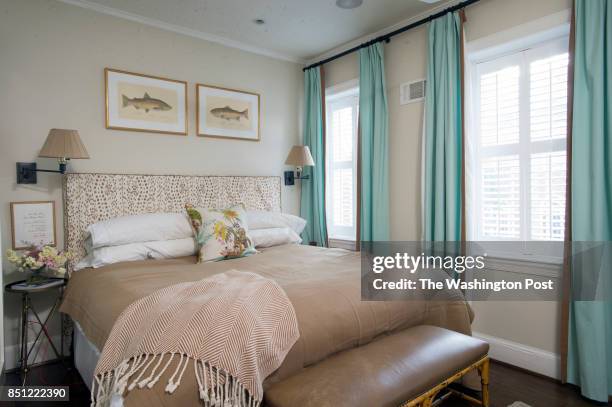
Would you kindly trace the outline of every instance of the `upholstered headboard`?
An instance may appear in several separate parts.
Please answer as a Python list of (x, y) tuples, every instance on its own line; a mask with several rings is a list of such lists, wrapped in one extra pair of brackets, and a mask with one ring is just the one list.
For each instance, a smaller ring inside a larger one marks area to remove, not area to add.
[(201, 207), (220, 208), (242, 203), (246, 209), (257, 209), (275, 211), (281, 211), (281, 178), (274, 176), (205, 176), (101, 174), (97, 173), (79, 174), (70, 173), (64, 176), (64, 236), (66, 248), (74, 254), (73, 265), (85, 256), (84, 240), (86, 227), (94, 223), (116, 217), (128, 215), (158, 212), (183, 212), (186, 202)]

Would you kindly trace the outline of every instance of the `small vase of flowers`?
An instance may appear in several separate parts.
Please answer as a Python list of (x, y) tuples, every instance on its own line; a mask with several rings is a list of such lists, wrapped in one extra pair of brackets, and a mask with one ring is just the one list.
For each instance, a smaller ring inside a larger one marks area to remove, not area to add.
[(25, 250), (18, 252), (11, 250), (7, 250), (7, 258), (9, 262), (14, 264), (20, 272), (29, 272), (30, 274), (27, 280), (27, 284), (35, 285), (45, 280), (50, 277), (64, 277), (66, 273), (66, 263), (71, 257), (70, 252), (65, 251), (63, 252), (52, 246), (33, 246)]

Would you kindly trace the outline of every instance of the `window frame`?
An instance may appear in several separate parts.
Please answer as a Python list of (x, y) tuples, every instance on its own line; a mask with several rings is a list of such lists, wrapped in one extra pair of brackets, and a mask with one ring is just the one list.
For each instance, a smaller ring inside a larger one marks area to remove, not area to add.
[[(359, 113), (358, 115), (359, 99), (359, 83), (357, 79), (353, 79), (337, 85), (327, 88), (325, 92), (325, 128), (326, 126), (325, 169), (326, 173), (325, 180), (325, 198), (328, 235), (330, 241), (343, 242), (350, 242), (352, 243), (356, 241), (357, 213), (357, 189), (358, 133)], [(334, 165), (331, 160), (331, 156), (329, 148), (331, 145), (330, 137), (331, 131), (331, 108), (339, 104), (346, 106), (356, 106), (356, 110), (353, 116), (353, 154), (352, 161), (347, 161), (340, 165)], [(331, 189), (331, 181), (332, 173), (334, 168), (351, 168), (353, 172), (353, 227), (334, 227), (332, 224), (333, 219), (332, 210), (333, 210)]]
[[(526, 38), (525, 43), (516, 40), (510, 49), (507, 44), (485, 51), (479, 50), (468, 56), (469, 84), (467, 90), (470, 102), (468, 120), (472, 137), (468, 136), (467, 145), (472, 162), (468, 164), (472, 185), (468, 190), (470, 204), (469, 235), (470, 240), (483, 241), (520, 241), (525, 242), (531, 240), (531, 171), (530, 167), (532, 154), (566, 151), (567, 138), (532, 141), (530, 129), (530, 79), (530, 67), (532, 62), (568, 52), (569, 36), (565, 29), (559, 29), (555, 37), (551, 38), (548, 34), (538, 41), (533, 36)], [(480, 216), (482, 207), (481, 160), (490, 157), (509, 156), (513, 154), (519, 155), (520, 181), (520, 238), (485, 237)], [(480, 77), (484, 74), (518, 64), (521, 68), (519, 79), (519, 142), (513, 145), (481, 146), (480, 131)], [(488, 253), (496, 258), (520, 260), (543, 264), (559, 264), (562, 260), (562, 253), (532, 253), (524, 243), (522, 253)]]

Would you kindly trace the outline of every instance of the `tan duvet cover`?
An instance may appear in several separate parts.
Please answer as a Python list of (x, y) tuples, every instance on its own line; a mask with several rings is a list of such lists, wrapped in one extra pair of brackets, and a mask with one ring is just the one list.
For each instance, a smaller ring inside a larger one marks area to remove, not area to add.
[[(166, 260), (151, 260), (117, 264), (97, 269), (85, 269), (74, 273), (69, 283), (61, 310), (78, 322), (89, 340), (101, 350), (118, 316), (129, 304), (161, 288), (177, 283), (197, 280), (232, 269), (253, 272), (274, 280), (285, 290), (296, 311), (300, 333), (300, 337), (276, 372), (265, 381), (264, 388), (288, 376), (337, 352), (369, 343), (378, 336), (422, 324), (434, 325), (469, 334), (472, 314), (468, 305), (460, 299), (452, 302), (405, 301), (387, 302), (361, 302), (360, 279), (360, 254), (337, 249), (325, 249), (308, 246), (290, 245), (271, 248), (249, 257), (213, 263), (195, 264), (195, 257)], [(156, 386), (152, 389), (135, 389), (126, 395), (125, 406), (185, 406), (198, 404), (197, 386), (193, 370), (185, 373), (181, 385), (173, 395), (164, 393), (164, 386)], [(169, 368), (165, 374), (169, 376), (175, 369)], [(168, 378), (162, 375), (161, 383)]]

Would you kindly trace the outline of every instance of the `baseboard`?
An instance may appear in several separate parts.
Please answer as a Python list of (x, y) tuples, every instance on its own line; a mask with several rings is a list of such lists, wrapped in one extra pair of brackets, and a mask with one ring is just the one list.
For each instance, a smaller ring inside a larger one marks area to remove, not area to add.
[(473, 336), (487, 341), (490, 345), (489, 356), (493, 359), (533, 372), (556, 379), (561, 379), (561, 370), (560, 355), (537, 348), (500, 338), (484, 334), (474, 331)]
[[(41, 363), (49, 360), (56, 359), (55, 353), (44, 337), (39, 339), (36, 347), (39, 348), (41, 345), (47, 349), (39, 349), (37, 357), (35, 361), (31, 357), (37, 352), (36, 348), (32, 350), (30, 358), (30, 364)], [(4, 350), (5, 352), (5, 357), (4, 364), (5, 370), (10, 370), (18, 367), (19, 363), (20, 344), (15, 344), (13, 345), (6, 345)], [(59, 345), (60, 343), (60, 334), (52, 337), (53, 342), (59, 353), (60, 349)], [(31, 348), (33, 342), (28, 343), (28, 348)]]

